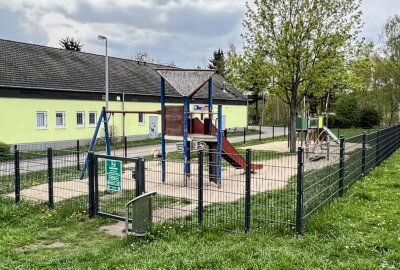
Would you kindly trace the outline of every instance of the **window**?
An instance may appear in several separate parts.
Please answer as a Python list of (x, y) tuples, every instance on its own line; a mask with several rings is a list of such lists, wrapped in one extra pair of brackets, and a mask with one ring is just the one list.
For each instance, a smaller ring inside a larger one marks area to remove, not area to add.
[(94, 127), (96, 126), (97, 114), (96, 112), (89, 112), (89, 127)]
[(65, 128), (66, 126), (65, 116), (65, 112), (56, 112), (56, 128)]
[(47, 129), (47, 112), (37, 112), (36, 115), (36, 125), (37, 129)]
[(84, 112), (77, 112), (76, 115), (76, 126), (79, 127), (84, 127), (85, 125), (85, 116)]
[(138, 124), (140, 125), (144, 125), (145, 121), (144, 118), (144, 114), (143, 113), (139, 113), (138, 116)]

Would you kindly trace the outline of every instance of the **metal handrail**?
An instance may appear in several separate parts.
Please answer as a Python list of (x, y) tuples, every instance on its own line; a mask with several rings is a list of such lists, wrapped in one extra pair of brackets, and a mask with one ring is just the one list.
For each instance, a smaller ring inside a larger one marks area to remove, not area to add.
[(142, 199), (147, 197), (151, 197), (155, 196), (157, 192), (150, 192), (141, 195), (131, 200), (126, 203), (126, 209), (125, 226), (125, 233), (126, 239), (128, 239), (129, 221), (129, 206), (135, 202)]

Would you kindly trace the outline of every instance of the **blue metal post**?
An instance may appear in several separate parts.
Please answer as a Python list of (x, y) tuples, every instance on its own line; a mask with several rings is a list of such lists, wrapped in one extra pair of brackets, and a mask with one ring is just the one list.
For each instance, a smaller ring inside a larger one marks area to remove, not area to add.
[(93, 135), (92, 139), (90, 143), (87, 156), (86, 156), (84, 165), (80, 175), (80, 179), (82, 180), (84, 176), (88, 166), (89, 158), (89, 152), (93, 152), (94, 146), (96, 142), (98, 133), (103, 119), (104, 118), (103, 115), (105, 115), (105, 107), (102, 108), (102, 109), (96, 125), (95, 131)]
[(161, 77), (160, 91), (161, 91), (160, 95), (161, 99), (161, 131), (162, 129), (161, 136), (161, 146), (162, 158), (161, 162), (162, 166), (162, 182), (165, 183), (166, 177), (166, 165), (165, 161), (166, 157), (165, 136), (165, 79)]
[[(211, 113), (213, 112), (213, 98), (212, 100), (213, 94), (213, 86), (212, 79), (211, 77), (208, 83), (208, 111)], [(209, 158), (209, 169), (210, 175), (212, 175), (213, 167), (215, 164), (212, 163), (216, 161), (213, 160), (213, 153), (210, 153), (208, 154)], [(212, 131), (212, 114), (210, 114), (208, 116), (208, 125), (209, 129), (208, 130), (208, 134), (211, 135)], [(206, 123), (203, 124), (206, 125)]]
[[(211, 79), (210, 77), (208, 87), (209, 85), (208, 92), (208, 111), (211, 113), (213, 112), (213, 84), (212, 77)], [(209, 131), (210, 135), (212, 131), (211, 125), (212, 127), (212, 115), (213, 114), (209, 114)]]
[(222, 160), (222, 105), (218, 105), (218, 121), (217, 140), (217, 184), (219, 188), (221, 184)]
[(103, 119), (104, 125), (105, 137), (106, 149), (106, 153), (107, 155), (111, 155), (111, 150), (110, 139), (109, 135), (108, 122), (109, 118), (107, 118), (107, 115), (104, 108)]
[(183, 145), (184, 161), (185, 167), (184, 165), (185, 181), (188, 176), (190, 172), (190, 163), (189, 165), (190, 159), (190, 149), (188, 143), (188, 138), (189, 130), (188, 123), (189, 103), (189, 97), (184, 97), (184, 124)]

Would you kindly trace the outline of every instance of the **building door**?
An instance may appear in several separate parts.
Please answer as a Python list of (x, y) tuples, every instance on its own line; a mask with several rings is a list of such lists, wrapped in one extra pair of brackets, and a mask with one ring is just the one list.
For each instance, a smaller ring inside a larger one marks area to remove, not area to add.
[(149, 116), (149, 137), (152, 138), (158, 138), (158, 116)]

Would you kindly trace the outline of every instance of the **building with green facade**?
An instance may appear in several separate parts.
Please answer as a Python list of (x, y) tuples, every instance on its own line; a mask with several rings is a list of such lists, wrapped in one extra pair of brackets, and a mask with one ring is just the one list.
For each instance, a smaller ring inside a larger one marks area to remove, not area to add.
[[(45, 142), (87, 140), (91, 138), (100, 111), (105, 102), (104, 88), (105, 82), (104, 56), (4, 40), (0, 40), (1, 53), (0, 58), (0, 141), (10, 144), (24, 144)], [(133, 60), (109, 57), (109, 83), (110, 101), (109, 108), (119, 110), (160, 110), (160, 78), (155, 69), (163, 66)], [(236, 90), (225, 87), (228, 83), (220, 76), (216, 74), (213, 78), (214, 97), (214, 104), (223, 104), (224, 128), (247, 127), (247, 99)], [(160, 115), (127, 114), (126, 116), (116, 115), (109, 120), (116, 136), (126, 136), (131, 139), (145, 138), (150, 135), (149, 122), (156, 121), (160, 130)], [(207, 84), (194, 97), (192, 101), (192, 110), (202, 110), (207, 102)], [(166, 87), (166, 104), (183, 104), (180, 96), (167, 82)]]

